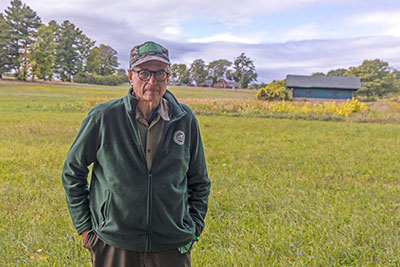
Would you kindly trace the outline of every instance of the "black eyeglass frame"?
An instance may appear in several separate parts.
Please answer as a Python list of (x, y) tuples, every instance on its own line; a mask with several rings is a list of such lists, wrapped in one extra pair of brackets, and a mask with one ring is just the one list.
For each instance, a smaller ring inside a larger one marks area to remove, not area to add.
[[(169, 72), (162, 70), (157, 71), (143, 70), (135, 71), (133, 68), (129, 69), (133, 72), (137, 73), (140, 80), (144, 81), (148, 81), (150, 80), (152, 75), (154, 74), (154, 76), (157, 82), (164, 82), (168, 77), (170, 73), (171, 72)], [(150, 75), (148, 79), (142, 79), (139, 74), (145, 71), (150, 73)], [(157, 79), (157, 73), (161, 73), (160, 72), (166, 73), (166, 78), (162, 80)]]

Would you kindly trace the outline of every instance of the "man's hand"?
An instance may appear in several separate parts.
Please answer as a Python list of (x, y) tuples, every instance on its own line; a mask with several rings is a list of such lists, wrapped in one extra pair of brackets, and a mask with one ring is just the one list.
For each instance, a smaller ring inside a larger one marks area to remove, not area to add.
[(82, 234), (82, 238), (81, 242), (82, 246), (84, 246), (87, 239), (88, 231), (89, 233), (90, 229), (86, 229)]

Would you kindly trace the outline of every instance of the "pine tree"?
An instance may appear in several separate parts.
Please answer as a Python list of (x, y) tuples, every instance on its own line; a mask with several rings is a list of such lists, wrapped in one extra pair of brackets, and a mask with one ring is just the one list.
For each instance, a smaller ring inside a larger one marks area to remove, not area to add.
[(87, 71), (93, 74), (104, 75), (102, 76), (114, 74), (117, 70), (118, 64), (119, 66), (117, 55), (117, 51), (112, 48), (112, 47), (107, 45), (101, 44), (100, 46), (95, 48), (91, 49), (89, 56), (87, 58), (87, 63), (86, 67)]
[(9, 58), (8, 54), (9, 42), (10, 42), (9, 33), (10, 29), (4, 18), (2, 14), (0, 12), (0, 78), (2, 78), (2, 75), (10, 70)]
[(52, 80), (53, 76), (53, 66), (55, 62), (55, 56), (56, 46), (55, 39), (52, 28), (42, 25), (38, 30), (36, 40), (32, 46), (32, 52), (30, 56), (32, 67), (32, 76), (40, 79), (47, 80)]
[(93, 47), (95, 43), (95, 41), (93, 41), (80, 31), (80, 34), (77, 35), (77, 43), (78, 59), (77, 63), (78, 67), (78, 73), (80, 72), (84, 72), (86, 64), (87, 64), (87, 57), (89, 56), (90, 52)]
[(76, 26), (67, 20), (60, 25), (57, 38), (56, 38), (58, 43), (56, 53), (56, 71), (62, 81), (72, 81), (73, 78), (78, 72), (83, 71), (86, 62), (86, 58), (89, 54), (91, 47), (95, 44), (89, 38), (84, 35), (80, 29), (75, 27)]
[(87, 58), (86, 65), (86, 71), (92, 74), (100, 74), (101, 64), (101, 56), (99, 52), (99, 48), (97, 47), (93, 47), (95, 48), (92, 48)]
[(12, 0), (9, 7), (5, 11), (5, 20), (9, 27), (10, 28), (9, 35), (10, 40), (8, 48), (9, 67), (17, 72), (17, 77), (20, 79), (26, 80), (29, 66), (28, 54), (31, 47), (30, 47), (33, 41), (33, 37), (36, 30), (41, 24), (41, 20), (34, 11), (19, 0)]

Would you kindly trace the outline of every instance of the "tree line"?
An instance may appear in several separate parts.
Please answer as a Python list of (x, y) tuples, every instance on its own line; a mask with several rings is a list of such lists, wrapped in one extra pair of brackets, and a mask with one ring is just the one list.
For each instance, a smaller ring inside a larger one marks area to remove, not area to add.
[[(257, 80), (257, 75), (253, 61), (242, 52), (241, 55), (234, 59), (233, 63), (225, 59), (220, 59), (212, 61), (207, 64), (201, 59), (196, 59), (191, 63), (189, 67), (184, 64), (173, 64), (171, 67), (171, 80), (177, 85), (191, 85), (195, 84), (197, 86), (214, 86), (218, 84), (224, 87), (233, 87), (248, 88), (250, 83)], [(226, 81), (226, 84), (220, 84), (222, 79), (222, 82)], [(228, 82), (235, 82), (235, 86), (231, 83)]]
[(390, 66), (389, 63), (379, 59), (375, 59), (373, 60), (364, 60), (360, 66), (352, 67), (347, 68), (349, 69), (342, 68), (330, 70), (326, 74), (322, 72), (317, 72), (312, 74), (312, 76), (332, 76), (355, 77), (359, 77), (361, 82), (361, 89), (356, 92), (355, 96), (372, 97), (380, 97), (385, 96), (392, 93), (400, 93), (400, 71)]
[[(95, 47), (95, 41), (92, 40), (70, 21), (66, 20), (60, 24), (53, 20), (46, 25), (42, 23), (41, 19), (35, 11), (19, 0), (12, 0), (10, 4), (0, 16), (0, 78), (7, 73), (12, 73), (19, 80), (35, 79), (46, 80), (60, 79), (62, 81), (71, 81), (89, 83), (107, 84), (114, 85), (128, 81), (125, 70), (119, 68), (117, 53), (111, 46), (103, 44)], [(207, 64), (201, 59), (195, 59), (189, 68), (184, 64), (172, 64), (171, 69), (171, 81), (178, 85), (193, 85), (202, 86), (206, 84), (210, 86), (215, 85), (221, 77), (225, 81), (237, 83), (235, 87), (247, 88), (252, 81), (256, 81), (257, 77), (253, 61), (243, 53), (231, 62), (225, 59), (216, 60)]]
[(71, 22), (67, 20), (60, 24), (53, 20), (46, 25), (41, 23), (41, 18), (30, 7), (18, 0), (12, 0), (4, 12), (4, 15), (0, 12), (0, 79), (3, 74), (11, 72), (20, 80), (34, 79), (49, 80), (56, 78), (65, 81), (87, 82), (113, 85), (128, 81), (124, 69), (118, 69), (119, 64), (116, 50), (110, 46), (103, 44), (95, 47), (95, 43)]
[[(46, 25), (42, 23), (41, 19), (35, 11), (19, 0), (12, 0), (10, 4), (0, 16), (0, 78), (7, 73), (12, 73), (19, 80), (35, 79), (46, 80), (60, 79), (62, 81), (70, 81), (114, 85), (128, 81), (125, 70), (119, 68), (117, 53), (111, 46), (103, 44), (95, 47), (95, 41), (92, 40), (70, 21), (66, 20), (60, 24), (53, 20)], [(171, 80), (174, 84), (183, 85), (211, 86), (216, 84), (221, 78), (228, 82), (236, 83), (234, 87), (247, 88), (249, 84), (257, 79), (257, 74), (252, 60), (243, 53), (231, 62), (225, 59), (216, 60), (207, 64), (201, 59), (195, 59), (189, 67), (184, 64), (172, 64), (171, 69)], [(230, 87), (230, 83), (223, 86)]]
[[(395, 94), (400, 94), (400, 71), (390, 66), (389, 63), (379, 59), (372, 60), (364, 60), (361, 65), (347, 68), (340, 68), (331, 70), (326, 73), (320, 72), (312, 73), (312, 76), (320, 76), (359, 77), (361, 84), (361, 88), (355, 92), (354, 96), (358, 97), (364, 100), (369, 100), (373, 101), (377, 98), (386, 97)], [(292, 92), (286, 88), (286, 80), (277, 80), (260, 87), (257, 93), (257, 98), (264, 100), (292, 100), (293, 96)]]

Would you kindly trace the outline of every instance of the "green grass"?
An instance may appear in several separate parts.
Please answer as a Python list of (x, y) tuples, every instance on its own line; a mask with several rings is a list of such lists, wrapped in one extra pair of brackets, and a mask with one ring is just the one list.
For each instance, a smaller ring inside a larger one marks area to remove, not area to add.
[[(398, 182), (400, 170), (400, 124), (369, 124), (219, 116), (198, 116), (203, 138), (212, 185), (205, 231), (192, 251), (193, 266), (400, 266), (399, 210), (400, 204), (400, 186)], [(64, 193), (61, 183), (61, 168), (67, 152), (86, 112), (69, 111), (65, 112), (34, 109), (35, 104), (48, 105), (64, 102), (82, 101), (83, 97), (96, 96), (90, 92), (90, 86), (49, 89), (26, 89), (22, 84), (13, 88), (0, 83), (0, 266), (89, 266), (89, 252), (80, 246), (80, 238), (74, 230), (66, 207)], [(115, 96), (126, 94), (125, 87), (115, 91)], [(114, 88), (105, 88), (103, 96), (113, 93)], [(89, 91), (81, 94), (77, 93), (78, 89)]]
[[(86, 97), (100, 96), (103, 97), (119, 97), (125, 95), (130, 86), (129, 84), (125, 84), (117, 86), (109, 86), (73, 83), (56, 83), (34, 82), (2, 81), (0, 80), (0, 95), (19, 97), (21, 94), (36, 97)], [(169, 86), (168, 89), (172, 91), (177, 98), (216, 99), (254, 99), (256, 92), (251, 90), (242, 90), (220, 89), (196, 87), (187, 87)]]

